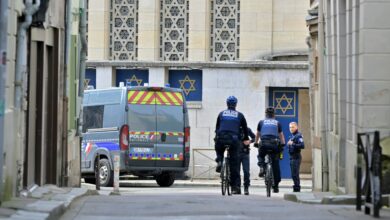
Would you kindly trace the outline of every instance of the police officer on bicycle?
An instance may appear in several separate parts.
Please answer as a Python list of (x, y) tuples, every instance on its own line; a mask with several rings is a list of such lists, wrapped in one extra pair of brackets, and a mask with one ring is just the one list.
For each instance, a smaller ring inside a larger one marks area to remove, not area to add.
[[(238, 153), (240, 149), (241, 140), (244, 140), (244, 144), (249, 145), (250, 143), (248, 136), (248, 132), (247, 123), (244, 115), (236, 110), (237, 102), (238, 102), (237, 98), (233, 96), (229, 96), (226, 101), (228, 109), (221, 112), (218, 116), (216, 126), (215, 150), (217, 156), (216, 160), (217, 164), (216, 172), (221, 172), (222, 163), (224, 155), (225, 147), (226, 145), (230, 145), (229, 146), (231, 178), (232, 194), (240, 194), (241, 192), (239, 183), (240, 179), (239, 172), (239, 157)], [(243, 131), (243, 137), (241, 137), (241, 131)]]
[[(274, 194), (279, 192), (278, 186), (281, 180), (280, 168), (279, 163), (279, 154), (284, 150), (279, 146), (285, 146), (285, 141), (281, 125), (275, 118), (275, 109), (272, 107), (268, 107), (265, 112), (266, 118), (260, 121), (258, 125), (257, 132), (255, 140), (255, 147), (259, 147), (258, 164), (260, 168), (259, 176), (263, 178), (265, 171), (265, 164), (264, 159), (266, 154), (268, 153), (272, 161), (272, 167), (274, 179), (274, 183), (273, 188)], [(260, 147), (259, 146), (259, 139), (261, 140)]]

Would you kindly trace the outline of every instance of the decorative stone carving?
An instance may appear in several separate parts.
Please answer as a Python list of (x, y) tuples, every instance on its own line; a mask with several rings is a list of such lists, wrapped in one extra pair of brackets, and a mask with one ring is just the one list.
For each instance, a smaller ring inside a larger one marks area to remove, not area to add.
[(160, 0), (161, 7), (160, 16), (160, 60), (165, 61), (186, 61), (188, 57), (188, 22), (189, 0)]
[(111, 7), (110, 44), (111, 60), (136, 60), (138, 51), (137, 45), (138, 39), (138, 0), (111, 0)]
[(212, 14), (211, 19), (211, 50), (210, 59), (213, 61), (224, 61), (235, 60), (239, 59), (239, 45), (240, 38), (239, 34), (240, 22), (240, 1), (236, 0), (215, 0), (210, 2), (212, 6), (211, 11)]

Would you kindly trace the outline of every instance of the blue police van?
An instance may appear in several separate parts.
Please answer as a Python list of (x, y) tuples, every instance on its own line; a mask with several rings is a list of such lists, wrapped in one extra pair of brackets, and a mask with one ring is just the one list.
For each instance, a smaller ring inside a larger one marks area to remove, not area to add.
[(82, 104), (84, 117), (83, 118), (81, 157), (81, 170), (82, 176), (87, 183), (95, 183), (95, 165), (99, 164), (100, 169), (98, 171), (101, 186), (111, 186), (113, 182), (113, 153), (120, 153), (120, 175), (133, 175), (141, 177), (154, 177), (160, 186), (167, 187), (173, 185), (176, 173), (182, 173), (188, 170), (190, 158), (190, 131), (188, 115), (185, 99), (182, 90), (173, 88), (161, 87), (120, 87), (107, 89), (85, 91), (84, 99)]

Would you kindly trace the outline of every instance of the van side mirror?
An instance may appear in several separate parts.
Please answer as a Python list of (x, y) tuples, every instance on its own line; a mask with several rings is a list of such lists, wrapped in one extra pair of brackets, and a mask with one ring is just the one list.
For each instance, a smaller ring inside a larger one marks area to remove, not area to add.
[(166, 141), (166, 133), (162, 133), (161, 136), (161, 141), (164, 142)]

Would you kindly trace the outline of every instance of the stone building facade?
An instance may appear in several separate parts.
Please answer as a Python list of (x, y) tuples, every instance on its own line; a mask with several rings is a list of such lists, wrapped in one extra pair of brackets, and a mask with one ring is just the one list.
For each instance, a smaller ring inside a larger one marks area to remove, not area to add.
[(390, 56), (389, 39), (390, 21), (388, 13), (390, 9), (390, 3), (386, 1), (360, 1), (356, 0), (338, 1), (322, 0), (324, 1), (312, 1), (312, 7), (307, 22), (311, 35), (309, 42), (311, 53), (311, 69), (312, 131), (313, 157), (314, 161), (323, 161), (314, 163), (314, 188), (347, 193), (354, 193), (356, 189), (356, 179), (355, 172), (357, 157), (357, 133), (370, 131), (379, 130), (382, 138), (388, 137), (390, 133), (390, 114), (390, 75), (388, 71)]
[[(276, 104), (276, 98), (283, 97), (283, 90), (288, 93), (282, 107), (289, 106), (287, 100), (294, 100), (295, 107), (280, 109), (280, 116), (290, 120), (301, 120), (306, 137), (310, 138), (309, 125), (309, 75), (307, 70), (306, 47), (305, 39), (307, 32), (304, 19), (309, 5), (308, 1), (270, 0), (199, 0), (195, 1), (183, 0), (90, 0), (88, 7), (88, 41), (87, 84), (97, 89), (118, 86), (120, 82), (129, 82), (135, 85), (144, 85), (163, 86), (167, 84), (184, 89), (189, 107), (191, 130), (191, 146), (194, 151), (191, 170), (188, 174), (194, 177), (215, 177), (213, 143), (215, 124), (218, 113), (225, 108), (225, 101), (228, 95), (236, 95), (239, 101), (238, 109), (244, 113), (252, 130), (256, 130), (257, 123), (264, 115), (265, 106)], [(309, 144), (305, 154), (305, 173), (311, 173), (311, 149)], [(252, 150), (251, 157), (252, 176), (257, 177), (256, 152)], [(300, 118), (298, 111), (303, 111)], [(201, 156), (199, 152), (208, 156)]]
[[(68, 109), (76, 108), (78, 93), (78, 63), (76, 59), (79, 55), (78, 36), (78, 13), (81, 5), (79, 0), (67, 1), (56, 1), (8, 0), (6, 6), (8, 31), (0, 33), (7, 35), (7, 47), (5, 60), (6, 72), (4, 76), (5, 81), (5, 94), (4, 117), (4, 129), (1, 140), (3, 149), (1, 169), (0, 183), (0, 202), (19, 195), (23, 191), (34, 189), (36, 185), (53, 184), (59, 186), (80, 186), (79, 155), (80, 150), (79, 139), (77, 132), (78, 113), (69, 114)], [(70, 41), (70, 36), (75, 36), (75, 41)], [(67, 53), (68, 49), (77, 53)]]

